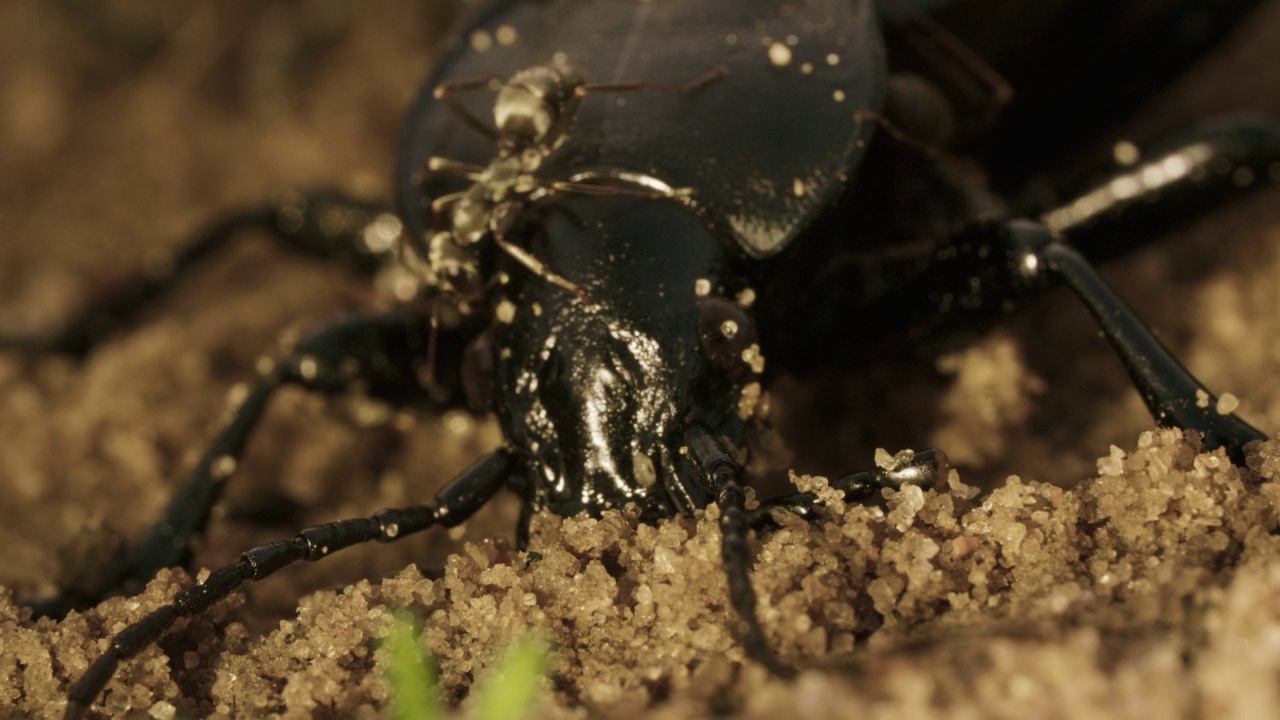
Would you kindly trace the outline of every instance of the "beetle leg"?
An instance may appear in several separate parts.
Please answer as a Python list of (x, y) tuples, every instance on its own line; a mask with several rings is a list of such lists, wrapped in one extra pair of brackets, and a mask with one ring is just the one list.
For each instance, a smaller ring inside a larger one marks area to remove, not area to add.
[[(932, 448), (921, 451), (900, 453), (894, 457), (894, 463), (888, 467), (877, 466), (874, 470), (855, 472), (831, 481), (830, 486), (842, 492), (847, 502), (861, 502), (873, 499), (883, 489), (899, 490), (905, 485), (916, 485), (927, 489), (936, 487), (946, 479), (950, 470), (948, 458), (941, 450)], [(816, 507), (821, 504), (817, 496), (811, 493), (798, 493), (769, 499), (748, 513), (747, 522), (752, 529), (778, 528), (775, 511), (782, 510), (791, 512), (807, 520), (816, 520)]]
[(1220, 206), (1223, 201), (1280, 180), (1280, 127), (1268, 118), (1245, 114), (1214, 117), (1141, 153), (1139, 158), (1119, 167), (1102, 181), (1072, 193), (1068, 200), (1040, 214), (1040, 219), (1053, 233), (1063, 236), (1094, 262), (1122, 254), (1206, 211)]
[(324, 258), (342, 260), (362, 274), (371, 276), (394, 260), (402, 223), (392, 213), (379, 205), (359, 201), (331, 191), (309, 193), (291, 193), (279, 202), (239, 211), (206, 228), (159, 269), (131, 279), (83, 313), (68, 319), (54, 332), (25, 334), (0, 332), (0, 350), (59, 353), (82, 358), (112, 332), (131, 321), (141, 311), (180, 280), (248, 230), (266, 230), (289, 249)]
[(1265, 435), (1235, 415), (1217, 411), (1217, 400), (1159, 341), (1124, 302), (1105, 282), (1089, 262), (1078, 250), (1054, 236), (1042, 225), (1028, 221), (1012, 221), (1002, 228), (1014, 260), (1030, 280), (1041, 274), (1065, 283), (1084, 303), (1119, 356), (1149, 410), (1159, 424), (1195, 430), (1201, 434), (1209, 448), (1223, 446), (1235, 464), (1244, 465), (1244, 446), (1252, 441), (1265, 439)]
[[(897, 260), (883, 260), (879, 276), (894, 279), (872, 296), (860, 298), (853, 307), (828, 291), (812, 292), (791, 315), (803, 319), (809, 307), (823, 307), (813, 318), (847, 317), (846, 332), (863, 343), (889, 339), (884, 328), (892, 328), (894, 335), (909, 339), (916, 350), (952, 340), (960, 327), (978, 333), (1024, 302), (1055, 285), (1066, 283), (1086, 302), (1124, 362), (1146, 404), (1159, 423), (1201, 431), (1210, 447), (1224, 445), (1235, 463), (1243, 462), (1243, 446), (1261, 433), (1233, 416), (1217, 415), (1213, 396), (1163, 348), (1123, 302), (1099, 278), (1089, 262), (1132, 250), (1170, 227), (1280, 177), (1280, 128), (1265, 119), (1237, 116), (1203, 125), (1132, 166), (1033, 221), (979, 223), (947, 236), (931, 250)], [(833, 271), (818, 287), (836, 289), (864, 281), (865, 269), (853, 264)], [(943, 183), (971, 206), (982, 207), (983, 188), (940, 173)], [(826, 349), (834, 359), (860, 351), (853, 346)], [(981, 217), (1008, 217), (996, 206), (986, 213), (969, 213)], [(785, 342), (769, 356), (773, 359), (787, 350)], [(893, 273), (882, 267), (892, 262)]]
[(1161, 424), (1199, 430), (1209, 447), (1225, 446), (1234, 463), (1243, 464), (1243, 445), (1266, 436), (1234, 415), (1218, 414), (1216, 399), (1163, 346), (1097, 274), (1090, 263), (1131, 250), (1163, 230), (1280, 177), (1280, 127), (1268, 119), (1252, 116), (1229, 116), (1208, 121), (1147, 153), (1146, 157), (1041, 216), (1040, 223), (1012, 222), (1006, 228), (1010, 252), (1023, 257), (1023, 271), (1030, 277), (1042, 274), (1066, 284), (1082, 299), (1121, 358), (1151, 413)]
[(465, 471), (437, 494), (434, 504), (378, 511), (369, 517), (348, 519), (304, 529), (292, 539), (258, 546), (245, 552), (238, 561), (212, 572), (204, 581), (180, 591), (171, 602), (129, 626), (115, 636), (104, 653), (83, 674), (70, 690), (65, 718), (81, 718), (109, 681), (122, 661), (132, 658), (159, 638), (180, 618), (196, 615), (229, 596), (247, 582), (260, 580), (298, 561), (316, 561), (344, 548), (371, 541), (392, 542), (437, 525), (452, 527), (462, 523), (488, 502), (504, 485), (512, 470), (514, 460), (511, 452), (504, 449), (490, 454)]
[[(286, 360), (271, 363), (173, 497), (161, 520), (150, 529), (122, 566), (116, 584), (101, 591), (137, 592), (162, 568), (187, 564), (191, 556), (192, 538), (202, 532), (229, 479), (234, 474), (248, 440), (276, 390), (290, 385), (312, 390), (334, 393), (357, 387), (378, 398), (401, 405), (431, 400), (418, 381), (429, 332), (426, 321), (415, 313), (399, 312), (382, 315), (359, 317), (326, 328), (303, 340)], [(71, 609), (96, 604), (102, 597), (59, 597), (35, 603), (37, 615), (61, 616)], [(436, 340), (452, 356), (461, 354), (451, 337)]]
[(1082, 300), (1121, 359), (1147, 407), (1159, 424), (1198, 431), (1209, 448), (1223, 446), (1234, 463), (1243, 464), (1245, 444), (1265, 437), (1262, 433), (1234, 415), (1216, 411), (1216, 398), (1182, 366), (1099, 275), (1083, 254), (1041, 224), (1024, 219), (974, 226), (947, 241), (938, 253), (938, 262), (918, 278), (929, 288), (918, 300), (932, 307), (931, 324), (958, 315), (972, 314), (975, 318), (996, 315), (1059, 283), (1065, 284)]

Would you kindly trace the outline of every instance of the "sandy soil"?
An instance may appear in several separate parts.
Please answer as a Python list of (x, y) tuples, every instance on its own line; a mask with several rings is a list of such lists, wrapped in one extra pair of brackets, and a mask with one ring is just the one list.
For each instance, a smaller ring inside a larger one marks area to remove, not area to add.
[[(510, 550), (516, 503), (504, 497), (457, 533), (436, 532), (285, 571), (192, 621), (124, 667), (101, 699), (111, 716), (375, 717), (386, 701), (375, 642), (394, 606), (423, 615), (448, 697), (464, 704), (473, 677), (522, 626), (544, 627), (558, 649), (542, 710), (546, 716), (955, 717), (1266, 716), (1280, 710), (1280, 510), (1280, 442), (1267, 445), (1244, 473), (1153, 426), (1110, 352), (1069, 298), (1052, 296), (986, 339), (926, 371), (874, 367), (859, 377), (780, 382), (773, 393), (799, 471), (837, 473), (870, 464), (875, 447), (943, 446), (961, 468), (948, 489), (889, 497), (880, 507), (833, 507), (815, 526), (795, 522), (758, 540), (755, 580), (768, 635), (784, 657), (810, 669), (788, 684), (739, 663), (711, 518), (676, 519), (652, 528), (616, 513), (600, 521), (541, 519), (531, 555)], [(387, 0), (351, 8), (341, 2), (259, 4), (253, 11), (174, 1), (160, 17), (144, 3), (118, 3), (88, 24), (50, 2), (0, 6), (0, 321), (8, 326), (45, 327), (175, 248), (179, 239), (218, 212), (290, 187), (334, 186), (386, 198), (400, 113), (426, 71), (446, 10)], [(163, 573), (137, 598), (112, 600), (58, 624), (30, 619), (20, 603), (55, 589), (65, 547), (111, 547), (142, 532), (219, 423), (229, 394), (285, 334), (373, 304), (372, 292), (337, 269), (285, 255), (261, 238), (250, 237), (82, 363), (0, 356), (0, 548), (0, 717), (58, 717), (66, 686), (119, 630), (191, 582), (184, 572)], [(459, 414), (362, 426), (344, 404), (287, 392), (273, 404), (196, 564), (213, 568), (302, 526), (420, 501), (499, 438), (493, 425)], [(1273, 434), (1280, 426), (1280, 194), (1274, 189), (1214, 214), (1148, 251), (1106, 268), (1107, 275), (1209, 387), (1239, 396), (1243, 415)], [(1235, 40), (1163, 96), (1129, 130), (1150, 136), (1222, 110), (1260, 109), (1280, 118), (1280, 3), (1272, 2)], [(289, 499), (298, 509), (272, 522), (251, 521), (264, 500)]]

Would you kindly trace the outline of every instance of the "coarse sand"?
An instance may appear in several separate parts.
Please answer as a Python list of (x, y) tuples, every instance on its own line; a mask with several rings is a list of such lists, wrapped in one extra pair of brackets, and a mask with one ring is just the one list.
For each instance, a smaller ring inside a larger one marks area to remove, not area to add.
[[(1056, 293), (973, 345), (928, 367), (871, 368), (858, 376), (779, 381), (771, 392), (791, 474), (758, 489), (761, 499), (795, 486), (823, 494), (827, 475), (870, 466), (875, 448), (943, 447), (958, 468), (942, 489), (908, 489), (863, 506), (832, 501), (812, 525), (790, 516), (752, 542), (760, 615), (772, 646), (804, 671), (789, 683), (745, 663), (727, 599), (714, 512), (647, 525), (616, 511), (600, 519), (537, 517), (528, 553), (512, 549), (517, 502), (504, 496), (461, 528), (340, 553), (323, 562), (288, 569), (191, 620), (120, 668), (97, 707), (113, 717), (380, 717), (388, 701), (377, 641), (397, 607), (419, 614), (447, 699), (467, 711), (470, 683), (524, 628), (539, 628), (556, 649), (539, 712), (542, 717), (1165, 717), (1260, 718), (1280, 713), (1280, 282), (1280, 194), (1271, 189), (1204, 218), (1159, 245), (1106, 267), (1105, 274), (1197, 374), (1270, 435), (1241, 470), (1176, 431), (1156, 430), (1109, 350), (1072, 299)], [(116, 3), (87, 19), (54, 2), (0, 5), (0, 323), (44, 328), (173, 250), (178, 239), (218, 212), (291, 187), (337, 186), (369, 197), (387, 197), (399, 118), (427, 68), (449, 8), (428, 2), (214, 4), (176, 1), (159, 10), (145, 3)], [(65, 359), (0, 357), (0, 717), (60, 717), (68, 684), (104, 650), (110, 636), (193, 582), (188, 572), (163, 571), (139, 597), (112, 599), (62, 622), (33, 621), (22, 603), (51, 593), (65, 575), (84, 579), (145, 528), (223, 419), (228, 398), (283, 338), (331, 318), (376, 307), (375, 293), (340, 270), (291, 256), (251, 235), (78, 365)], [(410, 418), (360, 401), (284, 392), (272, 405), (197, 556), (196, 568), (222, 566), (247, 548), (309, 525), (419, 502), (499, 440), (495, 424), (460, 413)], [(1254, 20), (1124, 130), (1148, 138), (1214, 112), (1252, 108), (1280, 117), (1280, 2), (1267, 2)]]

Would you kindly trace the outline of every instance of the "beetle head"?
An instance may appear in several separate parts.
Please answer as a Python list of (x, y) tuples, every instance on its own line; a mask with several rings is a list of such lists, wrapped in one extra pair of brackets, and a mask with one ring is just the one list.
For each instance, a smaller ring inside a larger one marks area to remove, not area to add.
[(528, 251), (584, 290), (587, 300), (512, 263), (510, 284), (502, 289), (494, 326), (473, 344), (465, 364), (468, 395), (489, 403), (499, 412), (508, 441), (525, 455), (532, 503), (565, 514), (633, 503), (665, 514), (705, 504), (709, 497), (683, 455), (684, 432), (696, 422), (740, 444), (743, 426), (738, 410), (743, 391), (760, 370), (751, 318), (741, 307), (717, 293), (728, 275), (728, 246), (708, 230), (702, 219), (680, 203), (640, 197), (563, 196), (541, 211), (525, 235)]

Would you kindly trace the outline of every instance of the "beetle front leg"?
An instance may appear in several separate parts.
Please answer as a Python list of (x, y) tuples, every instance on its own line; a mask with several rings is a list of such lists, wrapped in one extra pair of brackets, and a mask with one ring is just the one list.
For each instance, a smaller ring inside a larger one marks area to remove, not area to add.
[(1150, 412), (1159, 424), (1195, 430), (1201, 434), (1208, 448), (1223, 446), (1234, 463), (1244, 465), (1244, 445), (1267, 436), (1234, 414), (1218, 412), (1216, 399), (1159, 341), (1128, 306), (1105, 282), (1085, 257), (1069, 244), (1053, 237), (1044, 226), (1028, 221), (1014, 221), (1004, 227), (1012, 252), (1022, 257), (1020, 264), (1029, 277), (1042, 273), (1066, 284), (1084, 303), (1119, 356)]
[[(1239, 418), (1216, 412), (1216, 398), (1177, 361), (1095, 271), (1091, 262), (1119, 255), (1147, 243), (1164, 230), (1280, 178), (1280, 126), (1259, 116), (1226, 116), (1202, 124), (1146, 153), (1143, 159), (1032, 220), (976, 223), (943, 239), (924, 257), (904, 261), (890, 288), (841, 317), (884, 318), (882, 325), (907, 329), (909, 338), (920, 344), (945, 339), (959, 327), (984, 328), (1029, 299), (1059, 284), (1067, 284), (1085, 303), (1122, 360), (1153, 417), (1161, 424), (1200, 431), (1209, 447), (1224, 446), (1235, 463), (1243, 464), (1243, 445), (1265, 436)], [(867, 338), (879, 329), (858, 327), (857, 337)], [(858, 280), (856, 270), (845, 283)]]
[(81, 718), (108, 683), (121, 662), (133, 657), (157, 640), (180, 618), (198, 614), (229, 596), (245, 583), (260, 580), (295, 562), (320, 560), (339, 550), (369, 541), (392, 542), (437, 525), (452, 527), (462, 523), (488, 502), (507, 481), (513, 466), (513, 456), (509, 450), (499, 450), (477, 462), (438, 493), (433, 504), (380, 511), (367, 518), (348, 519), (304, 529), (292, 539), (258, 546), (245, 552), (238, 561), (212, 572), (204, 581), (180, 591), (171, 603), (156, 610), (117, 634), (104, 653), (90, 666), (70, 689), (64, 717), (70, 720)]
[[(950, 463), (945, 453), (934, 447), (917, 452), (905, 451), (894, 456), (888, 466), (878, 466), (870, 471), (859, 471), (831, 480), (830, 486), (842, 493), (846, 502), (863, 502), (872, 500), (882, 489), (899, 490), (909, 484), (927, 489), (938, 487), (949, 475)], [(774, 514), (774, 510), (786, 510), (807, 520), (816, 520), (816, 509), (822, 503), (816, 495), (806, 492), (772, 498), (763, 502), (756, 508), (748, 512), (747, 523), (753, 529), (778, 528), (778, 523)]]
[(940, 254), (946, 259), (937, 266), (927, 300), (940, 315), (995, 310), (1060, 283), (1068, 286), (1084, 303), (1119, 356), (1148, 409), (1159, 424), (1200, 432), (1208, 448), (1224, 447), (1234, 463), (1244, 465), (1244, 445), (1266, 436), (1233, 414), (1218, 413), (1216, 398), (1167, 350), (1120, 297), (1104, 281), (1083, 254), (1041, 224), (1025, 219), (977, 226), (955, 237)]
[[(113, 591), (138, 592), (161, 568), (185, 565), (190, 561), (192, 539), (203, 531), (212, 511), (241, 460), (246, 445), (275, 392), (286, 385), (333, 393), (359, 388), (369, 395), (401, 405), (431, 401), (429, 394), (418, 382), (430, 330), (426, 320), (417, 314), (402, 312), (357, 318), (327, 327), (302, 340), (287, 359), (270, 364), (171, 500), (162, 518), (147, 533), (125, 562), (115, 582), (107, 587), (63, 591), (64, 595), (34, 604), (36, 614), (59, 617), (71, 609), (91, 606)], [(451, 336), (443, 344), (452, 356), (456, 348)]]
[[(818, 501), (815, 496), (805, 493), (775, 499), (752, 511), (746, 509), (746, 495), (741, 483), (742, 469), (722, 444), (707, 428), (696, 424), (685, 433), (688, 455), (716, 502), (720, 515), (719, 524), (722, 537), (722, 558), (726, 569), (729, 601), (741, 622), (740, 638), (747, 655), (779, 677), (792, 678), (797, 670), (778, 658), (766, 639), (756, 608), (757, 596), (750, 579), (749, 531), (777, 525), (771, 513), (776, 509), (784, 509), (810, 519)], [(910, 455), (900, 455), (895, 466), (851, 474), (832, 482), (852, 501), (866, 500), (882, 487), (898, 488), (905, 484), (932, 485), (947, 472), (947, 457), (938, 450), (927, 450)]]
[(357, 200), (335, 191), (290, 192), (278, 201), (237, 211), (204, 228), (159, 269), (130, 278), (81, 313), (65, 320), (59, 328), (49, 332), (24, 333), (0, 331), (0, 349), (32, 353), (56, 353), (82, 358), (106, 337), (132, 321), (136, 316), (195, 269), (217, 255), (246, 232), (256, 230), (268, 233), (288, 249), (321, 258), (341, 261), (363, 275), (372, 276), (395, 258), (401, 225), (395, 215), (381, 205)]

